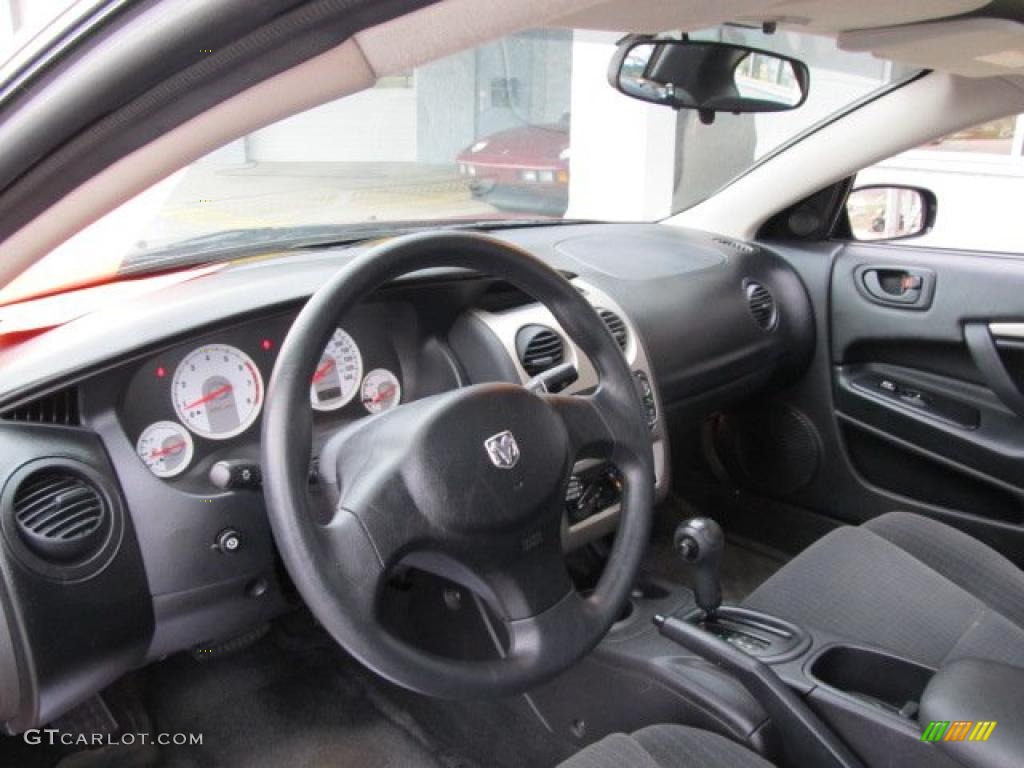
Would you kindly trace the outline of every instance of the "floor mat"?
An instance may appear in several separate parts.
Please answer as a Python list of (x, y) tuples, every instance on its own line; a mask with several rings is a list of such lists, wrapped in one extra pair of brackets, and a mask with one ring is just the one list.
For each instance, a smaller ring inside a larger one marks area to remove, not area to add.
[(0, 766), (43, 768), (275, 768), (507, 768), (555, 766), (577, 750), (576, 745), (563, 742), (542, 725), (523, 696), (472, 702), (438, 701), (401, 689), (374, 675), (352, 659), (304, 612), (277, 622), (272, 633), (244, 651), (198, 661), (189, 654), (177, 654), (132, 676), (140, 691), (139, 709), (146, 714), (147, 726), (131, 725), (130, 732), (201, 735), (201, 744), (173, 746), (121, 745), (85, 750), (68, 747), (29, 746), (19, 737), (0, 738)]
[(437, 746), (411, 719), (386, 704), (355, 677), (345, 673), (334, 648), (308, 649), (301, 654), (284, 653), (267, 640), (251, 649), (228, 658), (202, 663), (182, 654), (152, 669), (150, 709), (158, 732), (202, 734), (202, 745), (163, 748), (159, 765), (167, 768), (244, 767), (335, 768), (477, 768), (475, 763)]

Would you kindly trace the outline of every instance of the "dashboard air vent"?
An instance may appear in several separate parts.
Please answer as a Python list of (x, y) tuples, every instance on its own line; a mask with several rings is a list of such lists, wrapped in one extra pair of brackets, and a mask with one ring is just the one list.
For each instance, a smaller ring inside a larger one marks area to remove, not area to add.
[(561, 337), (549, 328), (539, 325), (527, 325), (518, 331), (516, 339), (516, 347), (518, 358), (527, 374), (534, 376), (563, 362), (564, 356), (564, 345)]
[(607, 309), (599, 309), (598, 314), (611, 334), (612, 334), (621, 350), (625, 351), (627, 345), (628, 333), (625, 325), (622, 319), (615, 313)]
[(732, 249), (738, 252), (750, 255), (757, 252), (757, 248), (751, 244), (719, 236), (713, 238), (714, 242)]
[(66, 426), (76, 426), (80, 424), (77, 387), (70, 387), (56, 391), (32, 401), (8, 410), (0, 411), (0, 420), (30, 423), (36, 423)]
[(104, 496), (89, 480), (63, 465), (37, 470), (26, 477), (17, 488), (13, 501), (13, 516), (19, 535), (28, 549), (45, 561), (63, 563), (83, 560), (97, 552), (103, 544), (111, 524), (111, 514)]
[(778, 317), (777, 308), (774, 298), (768, 289), (763, 285), (754, 281), (750, 281), (745, 284), (744, 290), (749, 312), (757, 325), (764, 331), (770, 331), (775, 327)]

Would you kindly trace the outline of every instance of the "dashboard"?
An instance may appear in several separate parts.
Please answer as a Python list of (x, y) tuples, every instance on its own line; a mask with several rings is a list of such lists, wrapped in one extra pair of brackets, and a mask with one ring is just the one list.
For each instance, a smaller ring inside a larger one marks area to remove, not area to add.
[[(242, 262), (84, 316), (0, 354), (0, 717), (12, 731), (46, 722), (130, 669), (170, 653), (233, 637), (265, 622), (299, 600), (280, 565), (260, 490), (260, 419), (278, 352), (298, 311), (319, 286), (365, 247), (358, 245)], [(523, 228), (498, 235), (558, 268), (595, 309), (633, 371), (650, 437), (659, 499), (671, 486), (670, 437), (679, 426), (775, 384), (805, 367), (815, 332), (809, 301), (799, 277), (781, 258), (761, 246), (655, 225), (594, 224)], [(309, 492), (316, 493), (318, 450), (335, 430), (393, 407), (466, 385), (492, 381), (524, 383), (541, 371), (571, 361), (578, 373), (565, 392), (585, 392), (598, 384), (591, 364), (545, 308), (503, 280), (460, 270), (433, 270), (406, 276), (377, 290), (346, 317), (340, 317), (310, 382), (309, 406), (315, 425)], [(563, 547), (569, 551), (614, 533), (618, 517), (618, 479), (614, 466), (579, 461), (566, 490)], [(59, 517), (73, 507), (72, 536), (59, 540), (33, 516), (46, 506)]]

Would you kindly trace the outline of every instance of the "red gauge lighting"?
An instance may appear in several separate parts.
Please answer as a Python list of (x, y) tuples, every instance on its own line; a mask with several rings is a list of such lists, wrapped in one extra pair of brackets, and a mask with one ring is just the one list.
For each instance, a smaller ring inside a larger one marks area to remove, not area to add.
[(260, 345), (262, 350), (266, 351), (270, 351), (274, 345), (272, 339), (266, 338), (262, 340)]
[(156, 375), (158, 378), (162, 378), (166, 377), (167, 373), (166, 369), (162, 366), (158, 366), (156, 369)]

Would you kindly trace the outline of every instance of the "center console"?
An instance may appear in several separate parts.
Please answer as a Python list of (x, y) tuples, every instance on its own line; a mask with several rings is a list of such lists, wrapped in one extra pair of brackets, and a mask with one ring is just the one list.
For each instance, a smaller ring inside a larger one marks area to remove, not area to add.
[(979, 768), (993, 768), (1020, 764), (1024, 749), (1024, 725), (1019, 717), (1024, 708), (1024, 670), (1018, 667), (977, 659), (962, 659), (949, 664), (931, 678), (922, 693), (920, 721), (930, 723), (921, 737), (937, 747), (937, 751), (953, 758), (964, 765)]
[[(722, 605), (717, 573), (724, 537), (715, 522), (697, 517), (680, 524), (673, 539), (678, 552), (694, 570), (694, 590), (643, 576), (629, 607), (596, 650), (560, 679), (530, 694), (533, 705), (552, 730), (582, 746), (611, 732), (632, 730), (657, 722), (683, 722), (719, 732), (770, 758), (787, 764), (851, 766), (917, 765), (941, 768), (999, 765), (999, 755), (1024, 755), (1024, 729), (1018, 728), (1015, 715), (1024, 708), (1024, 671), (1004, 668), (1005, 683), (990, 665), (980, 670), (952, 664), (939, 671), (893, 654), (736, 606)], [(999, 721), (1001, 747), (969, 748), (923, 737), (930, 721)]]

